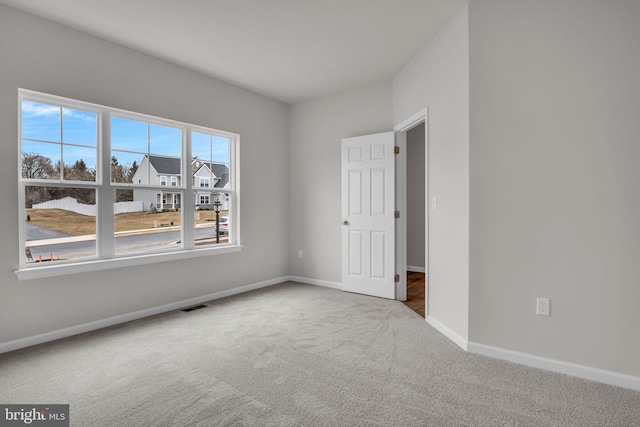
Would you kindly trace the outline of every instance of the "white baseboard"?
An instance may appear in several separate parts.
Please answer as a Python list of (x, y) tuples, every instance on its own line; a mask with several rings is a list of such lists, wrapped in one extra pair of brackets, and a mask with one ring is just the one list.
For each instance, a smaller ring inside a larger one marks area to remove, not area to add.
[(634, 390), (640, 391), (640, 377), (636, 377), (586, 366), (538, 356), (472, 342), (468, 342), (468, 349), (469, 352), (542, 369), (585, 379)]
[[(339, 283), (295, 276), (285, 276), (269, 280), (163, 305), (70, 327), (50, 332), (6, 342), (0, 344), (0, 353), (3, 353), (111, 326), (179, 309), (289, 281), (294, 281), (307, 284), (326, 287), (341, 290), (343, 286)], [(634, 390), (640, 391), (640, 377), (637, 377), (533, 355), (486, 345), (470, 342), (436, 319), (428, 315), (426, 320), (429, 324), (464, 350), (473, 353), (577, 377)]]
[(472, 353), (508, 361), (519, 364), (603, 383), (611, 385), (630, 389), (640, 391), (640, 377), (636, 377), (618, 373), (548, 358), (533, 355), (486, 345), (468, 341), (430, 315), (426, 320), (429, 324), (464, 350)]
[(321, 280), (308, 278), (297, 276), (288, 276), (287, 280), (292, 281), (313, 285), (331, 288), (335, 289), (342, 290), (342, 283)]
[(426, 269), (425, 267), (413, 266), (407, 266), (407, 271), (409, 272), (426, 273)]
[(452, 330), (436, 319), (431, 316), (427, 316), (426, 321), (430, 325), (452, 341), (461, 348), (467, 352), (468, 343), (467, 339), (464, 338)]
[(288, 276), (269, 280), (197, 297), (129, 313), (66, 328), (33, 336), (6, 342), (0, 344), (0, 353), (3, 353), (55, 340), (72, 336), (131, 321), (158, 314), (180, 309), (210, 301), (258, 289), (281, 283), (290, 280)]

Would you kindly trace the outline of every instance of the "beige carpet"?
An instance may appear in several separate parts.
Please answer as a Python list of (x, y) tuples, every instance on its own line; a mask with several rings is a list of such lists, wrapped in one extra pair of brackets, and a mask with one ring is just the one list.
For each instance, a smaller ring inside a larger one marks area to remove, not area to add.
[(0, 355), (0, 403), (70, 403), (71, 426), (468, 426), (640, 426), (640, 393), (465, 353), (399, 302), (367, 297), (314, 286), (288, 283), (210, 303), (206, 308), (187, 313), (177, 311), (40, 346)]

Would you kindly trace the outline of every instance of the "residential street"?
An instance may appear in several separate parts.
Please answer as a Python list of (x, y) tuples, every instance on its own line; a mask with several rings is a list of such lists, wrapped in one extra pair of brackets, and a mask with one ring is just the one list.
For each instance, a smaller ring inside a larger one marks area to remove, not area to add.
[[(82, 237), (78, 238), (68, 237), (63, 234), (35, 226), (27, 225), (27, 241), (37, 243), (30, 246), (32, 258), (36, 261), (41, 255), (43, 259), (50, 259), (52, 253), (56, 259), (71, 259), (96, 256), (96, 243), (95, 238)], [(158, 232), (116, 237), (116, 253), (129, 253), (152, 248), (162, 249), (179, 246), (178, 242), (181, 238), (181, 232), (177, 229)], [(206, 227), (195, 229), (196, 239), (203, 238), (215, 238), (215, 227)], [(51, 244), (41, 241), (44, 239), (54, 239)]]

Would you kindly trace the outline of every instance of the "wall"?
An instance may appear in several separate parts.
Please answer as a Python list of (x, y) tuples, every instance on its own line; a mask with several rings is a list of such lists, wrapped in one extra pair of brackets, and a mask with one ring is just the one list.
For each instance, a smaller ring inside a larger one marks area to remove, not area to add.
[[(640, 343), (638, 332), (640, 321), (640, 208), (640, 142), (640, 24), (640, 2), (623, 0), (531, 0), (527, 1), (485, 0), (470, 2), (471, 123), (470, 340), (492, 346), (640, 377)], [(535, 314), (535, 297), (551, 297), (551, 317), (540, 317)]]
[[(2, 203), (0, 207), (0, 234), (5, 244), (0, 247), (0, 343), (156, 306), (276, 278), (287, 275), (288, 219), (288, 167), (288, 106), (239, 88), (31, 15), (0, 5), (0, 149), (0, 174)], [(241, 235), (244, 248), (239, 253), (46, 279), (18, 282), (13, 272), (18, 268), (17, 158), (17, 92), (20, 87), (233, 132), (240, 133), (241, 179)]]
[(426, 265), (425, 250), (425, 232), (426, 228), (425, 213), (426, 184), (425, 175), (425, 126), (423, 122), (406, 133), (407, 185), (407, 263), (408, 267), (417, 267), (424, 270)]
[[(290, 213), (289, 246), (289, 270), (292, 275), (327, 282), (333, 286), (340, 286), (341, 278), (341, 138), (377, 133), (392, 130), (391, 94), (392, 90), (390, 81), (310, 101), (299, 103), (292, 106), (290, 115), (289, 180)], [(300, 248), (304, 254), (304, 258), (297, 258)]]
[(394, 124), (398, 124), (424, 108), (429, 107), (428, 143), (429, 155), (429, 196), (437, 196), (437, 210), (429, 210), (429, 299), (428, 304), (429, 316), (463, 339), (468, 338), (469, 260), (469, 59), (468, 10), (466, 5), (448, 25), (439, 32), (425, 47), (393, 80), (393, 108)]

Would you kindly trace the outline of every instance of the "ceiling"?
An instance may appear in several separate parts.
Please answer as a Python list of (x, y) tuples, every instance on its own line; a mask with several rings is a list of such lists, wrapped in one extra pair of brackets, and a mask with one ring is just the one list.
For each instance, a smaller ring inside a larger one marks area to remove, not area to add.
[(391, 78), (466, 4), (468, 0), (0, 0), (0, 2), (109, 40), (288, 103), (293, 103), (315, 98)]

